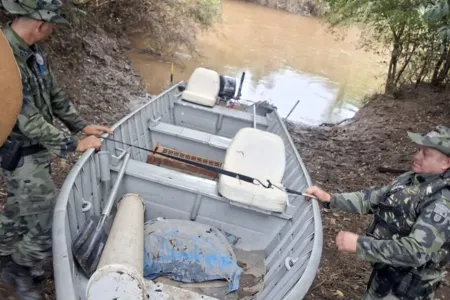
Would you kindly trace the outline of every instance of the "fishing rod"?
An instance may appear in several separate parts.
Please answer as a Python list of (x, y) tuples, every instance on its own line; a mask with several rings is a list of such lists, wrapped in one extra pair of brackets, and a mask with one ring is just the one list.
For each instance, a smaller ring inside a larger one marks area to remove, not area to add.
[(312, 198), (318, 200), (318, 198), (312, 195), (304, 193), (287, 188), (281, 188), (275, 185), (269, 180), (267, 180), (267, 184), (264, 184), (263, 182), (256, 178), (234, 172), (228, 171), (221, 168), (203, 164), (167, 154), (159, 152), (153, 150), (138, 146), (134, 145), (121, 141), (106, 137), (102, 137), (103, 139), (119, 143), (145, 151), (153, 153), (157, 155), (165, 156), (165, 157), (176, 160), (205, 169), (211, 171), (228, 176), (253, 184), (258, 183), (265, 188), (269, 188), (274, 187), (282, 191), (289, 193)]

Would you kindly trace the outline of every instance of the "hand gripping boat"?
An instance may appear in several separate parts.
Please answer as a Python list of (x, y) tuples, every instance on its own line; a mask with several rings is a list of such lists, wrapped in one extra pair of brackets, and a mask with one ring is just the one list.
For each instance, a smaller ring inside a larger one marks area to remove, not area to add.
[[(57, 300), (102, 299), (217, 299), (299, 300), (305, 296), (316, 275), (322, 252), (322, 229), (319, 206), (316, 200), (307, 201), (304, 195), (287, 192), (289, 190), (304, 191), (311, 183), (306, 169), (276, 109), (264, 102), (245, 106), (229, 105), (240, 97), (240, 89), (236, 98), (235, 80), (210, 70), (197, 67), (186, 84), (179, 83), (149, 101), (113, 126), (114, 135), (104, 136), (102, 152), (87, 151), (73, 167), (66, 179), (60, 192), (54, 214), (53, 241), (54, 274)], [(238, 294), (206, 293), (214, 287), (220, 289), (220, 282), (202, 282), (187, 284), (161, 278), (150, 280), (143, 275), (144, 253), (144, 222), (161, 219), (209, 226), (233, 238), (232, 248), (243, 270)], [(86, 276), (72, 250), (73, 245), (93, 216), (102, 216), (110, 234), (91, 275)], [(243, 279), (256, 277), (250, 272), (251, 258), (256, 253), (261, 256), (259, 287), (251, 286)], [(253, 183), (226, 174), (220, 170), (248, 176), (258, 180)], [(114, 201), (110, 215), (108, 200)], [(245, 251), (247, 258), (238, 258)], [(262, 185), (269, 180), (271, 185)]]

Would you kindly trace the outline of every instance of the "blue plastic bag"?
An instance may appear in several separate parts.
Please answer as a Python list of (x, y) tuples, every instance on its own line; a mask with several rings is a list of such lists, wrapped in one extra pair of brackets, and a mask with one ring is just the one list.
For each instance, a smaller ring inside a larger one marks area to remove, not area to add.
[(145, 224), (144, 231), (144, 277), (153, 280), (161, 276), (165, 276), (173, 280), (188, 283), (202, 282), (221, 279), (228, 281), (228, 292), (233, 292), (239, 288), (239, 282), (242, 270), (237, 264), (236, 258), (232, 248), (227, 239), (218, 229), (191, 221), (163, 219), (156, 221), (150, 221)]

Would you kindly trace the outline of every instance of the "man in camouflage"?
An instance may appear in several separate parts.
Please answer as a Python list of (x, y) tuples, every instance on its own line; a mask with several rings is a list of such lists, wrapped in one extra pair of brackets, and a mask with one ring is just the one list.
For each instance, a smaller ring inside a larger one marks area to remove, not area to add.
[[(2, 7), (9, 13), (19, 15), (14, 21), (6, 26), (3, 31), (11, 46), (21, 73), (23, 90), (23, 104), (15, 126), (8, 140), (21, 143), (21, 158), (16, 168), (11, 170), (1, 169), (2, 175), (6, 183), (8, 195), (4, 209), (0, 215), (0, 256), (12, 258), (6, 267), (2, 266), (1, 279), (15, 286), (18, 293), (25, 299), (40, 299), (34, 288), (34, 281), (41, 270), (42, 264), (50, 259), (52, 244), (51, 234), (52, 230), (52, 216), (56, 198), (56, 190), (50, 174), (51, 154), (64, 158), (70, 153), (76, 151), (83, 152), (90, 148), (100, 149), (101, 145), (100, 135), (106, 132), (112, 133), (108, 128), (101, 126), (89, 125), (83, 120), (70, 102), (67, 95), (58, 84), (48, 63), (48, 56), (37, 43), (49, 37), (53, 31), (55, 24), (69, 24), (57, 12), (61, 5), (60, 0), (1, 0)], [(72, 134), (67, 134), (53, 125), (54, 118), (60, 119), (68, 128)], [(81, 131), (89, 137), (79, 140), (73, 135)]]
[(307, 193), (314, 195), (329, 209), (364, 214), (374, 214), (374, 220), (364, 237), (350, 232), (340, 232), (335, 240), (339, 251), (356, 253), (357, 258), (370, 262), (374, 268), (363, 299), (381, 299), (385, 300), (404, 299), (418, 300), (423, 299), (433, 299), (436, 289), (444, 276), (443, 267), (450, 262), (450, 128), (438, 126), (426, 135), (408, 133), (413, 142), (420, 146), (413, 158), (412, 170), (396, 178), (391, 184), (378, 188), (367, 189), (352, 193), (329, 194), (315, 186), (308, 188)]

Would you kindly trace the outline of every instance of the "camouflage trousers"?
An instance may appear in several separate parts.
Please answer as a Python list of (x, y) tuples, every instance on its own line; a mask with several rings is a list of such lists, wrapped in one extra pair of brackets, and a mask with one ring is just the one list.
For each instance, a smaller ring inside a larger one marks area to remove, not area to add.
[(53, 211), (56, 199), (56, 189), (50, 174), (51, 154), (45, 150), (35, 154), (23, 157), (16, 170), (11, 172), (0, 169), (3, 177), (7, 186), (8, 197), (3, 211), (0, 215), (0, 256), (6, 256), (11, 255), (12, 260), (16, 263), (28, 267), (32, 267), (46, 259), (50, 258), (52, 253), (52, 225)]

